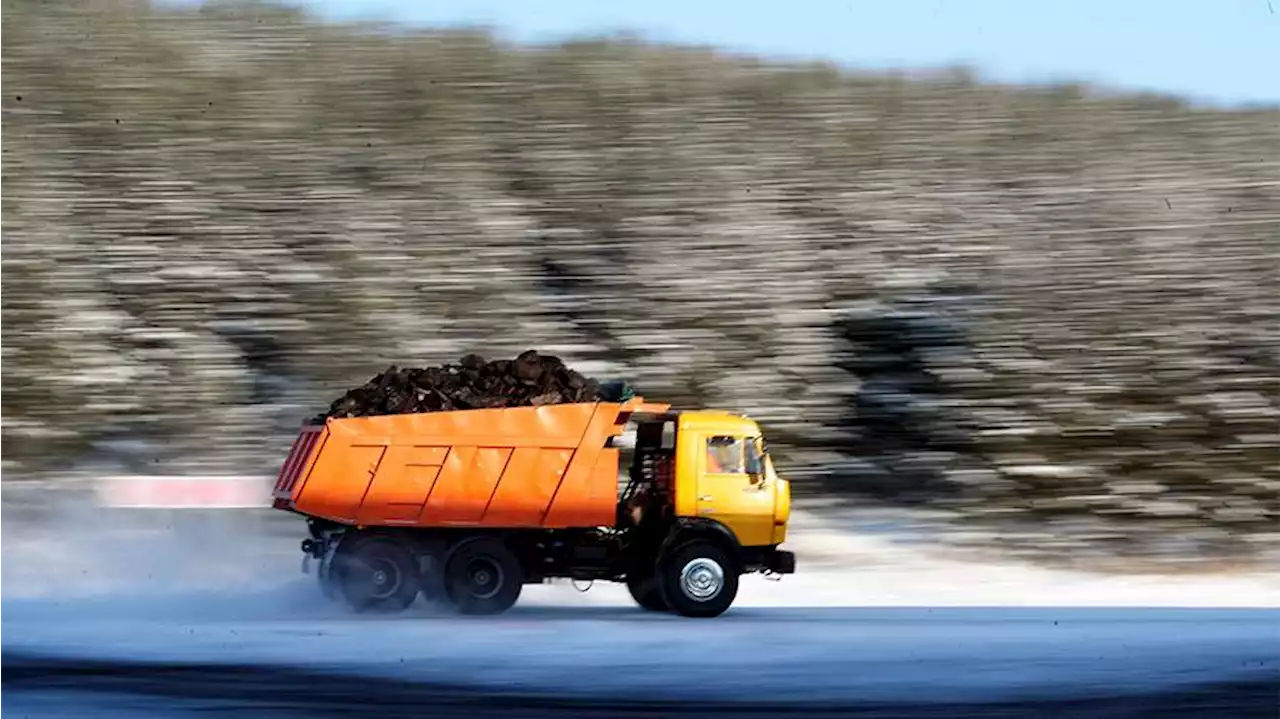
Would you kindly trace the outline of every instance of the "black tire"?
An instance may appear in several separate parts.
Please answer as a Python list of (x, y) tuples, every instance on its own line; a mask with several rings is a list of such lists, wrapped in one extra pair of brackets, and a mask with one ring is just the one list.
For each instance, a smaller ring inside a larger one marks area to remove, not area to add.
[(490, 615), (503, 613), (512, 607), (520, 596), (524, 581), (524, 573), (518, 559), (504, 543), (494, 538), (483, 537), (465, 540), (451, 551), (444, 567), (444, 588), (448, 599), (460, 613), (474, 615)]
[(403, 611), (413, 603), (419, 591), (419, 574), (413, 555), (407, 547), (390, 537), (366, 537), (344, 541), (335, 554), (330, 572), (330, 579), (336, 592), (350, 608), (358, 612), (393, 613)]
[(705, 540), (693, 540), (675, 547), (661, 562), (659, 576), (663, 596), (671, 609), (683, 616), (705, 618), (719, 616), (731, 606), (737, 594), (739, 583), (739, 573), (736, 565), (728, 554), (713, 543)]
[(644, 609), (657, 612), (664, 612), (670, 609), (663, 595), (658, 577), (652, 572), (627, 575), (626, 581), (627, 587), (631, 595), (638, 605)]

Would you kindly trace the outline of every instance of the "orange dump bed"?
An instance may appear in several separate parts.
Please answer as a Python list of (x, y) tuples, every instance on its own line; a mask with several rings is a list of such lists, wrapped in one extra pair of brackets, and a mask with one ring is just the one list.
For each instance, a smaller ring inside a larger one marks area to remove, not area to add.
[(649, 404), (638, 398), (624, 403), (586, 403), (333, 419), (322, 425), (304, 427), (279, 473), (274, 490), (275, 507), (355, 525), (530, 527), (560, 528), (605, 526), (614, 524), (619, 466), (618, 449), (605, 447), (608, 438), (619, 435), (631, 413), (663, 413), (669, 406)]

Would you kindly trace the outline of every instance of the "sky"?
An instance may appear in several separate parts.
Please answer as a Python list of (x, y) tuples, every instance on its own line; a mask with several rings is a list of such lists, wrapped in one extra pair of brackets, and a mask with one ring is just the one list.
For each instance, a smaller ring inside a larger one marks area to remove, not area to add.
[(487, 25), (514, 41), (543, 42), (575, 35), (627, 31), (655, 40), (689, 42), (768, 56), (827, 60), (856, 69), (931, 68), (960, 64), (973, 68), (982, 77), (1003, 82), (1083, 81), (1123, 89), (1162, 91), (1213, 104), (1280, 104), (1280, 0), (789, 0), (340, 0), (292, 0), (323, 18), (375, 20), (434, 26)]

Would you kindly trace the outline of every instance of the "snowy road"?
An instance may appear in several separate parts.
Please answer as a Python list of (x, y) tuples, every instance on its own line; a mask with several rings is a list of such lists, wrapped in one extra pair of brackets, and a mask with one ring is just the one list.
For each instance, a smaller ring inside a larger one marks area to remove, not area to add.
[[(188, 706), (205, 716), (243, 716), (242, 710), (341, 715), (375, 703), (380, 716), (422, 715), (423, 701), (440, 717), (474, 713), (476, 702), (506, 716), (589, 716), (592, 706), (608, 714), (673, 715), (674, 708), (744, 712), (730, 703), (749, 699), (759, 716), (808, 707), (825, 715), (894, 716), (1142, 716), (1162, 706), (1172, 716), (1277, 716), (1280, 699), (1280, 612), (1269, 609), (886, 607), (751, 606), (749, 601), (717, 620), (701, 621), (643, 613), (612, 592), (589, 598), (565, 587), (535, 587), (521, 607), (498, 618), (458, 618), (423, 607), (396, 618), (352, 618), (313, 599), (310, 585), (292, 582), (266, 592), (60, 601), (4, 600), (4, 697), (8, 708), (28, 716), (151, 716), (151, 708), (171, 716)], [(513, 693), (540, 698), (529, 708), (500, 697)]]
[(863, 536), (818, 541), (818, 531), (796, 537), (802, 572), (777, 583), (747, 577), (735, 608), (713, 621), (643, 613), (617, 585), (597, 585), (585, 594), (565, 585), (529, 587), (517, 608), (501, 617), (463, 619), (420, 604), (400, 617), (354, 617), (320, 599), (312, 578), (298, 574), (297, 536), (217, 524), (109, 532), (53, 531), (42, 521), (39, 532), (5, 528), (3, 616), (3, 701), (9, 717), (438, 716), (449, 717), (718, 716), (1001, 717), (1280, 717), (1280, 587), (1274, 574), (1208, 577), (1106, 577), (998, 563), (961, 563)]
[(1277, 688), (1273, 677), (1145, 690), (1031, 697), (991, 697), (978, 699), (812, 700), (781, 702), (740, 697), (737, 701), (669, 699), (657, 694), (590, 697), (489, 691), (465, 685), (437, 684), (372, 676), (253, 665), (224, 666), (23, 661), (5, 658), (5, 702), (11, 716), (38, 717), (349, 717), (484, 717), (560, 719), (587, 717), (787, 717), (934, 718), (1086, 717), (1090, 719), (1114, 719), (1140, 717), (1204, 717), (1242, 719), (1272, 719), (1276, 714)]

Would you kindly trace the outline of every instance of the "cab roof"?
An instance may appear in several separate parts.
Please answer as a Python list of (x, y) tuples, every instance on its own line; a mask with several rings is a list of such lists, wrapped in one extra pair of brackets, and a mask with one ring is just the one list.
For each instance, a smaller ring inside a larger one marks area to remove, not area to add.
[(693, 410), (680, 412), (677, 417), (678, 429), (706, 432), (714, 432), (737, 436), (758, 436), (760, 432), (759, 426), (756, 421), (740, 414), (717, 410)]

